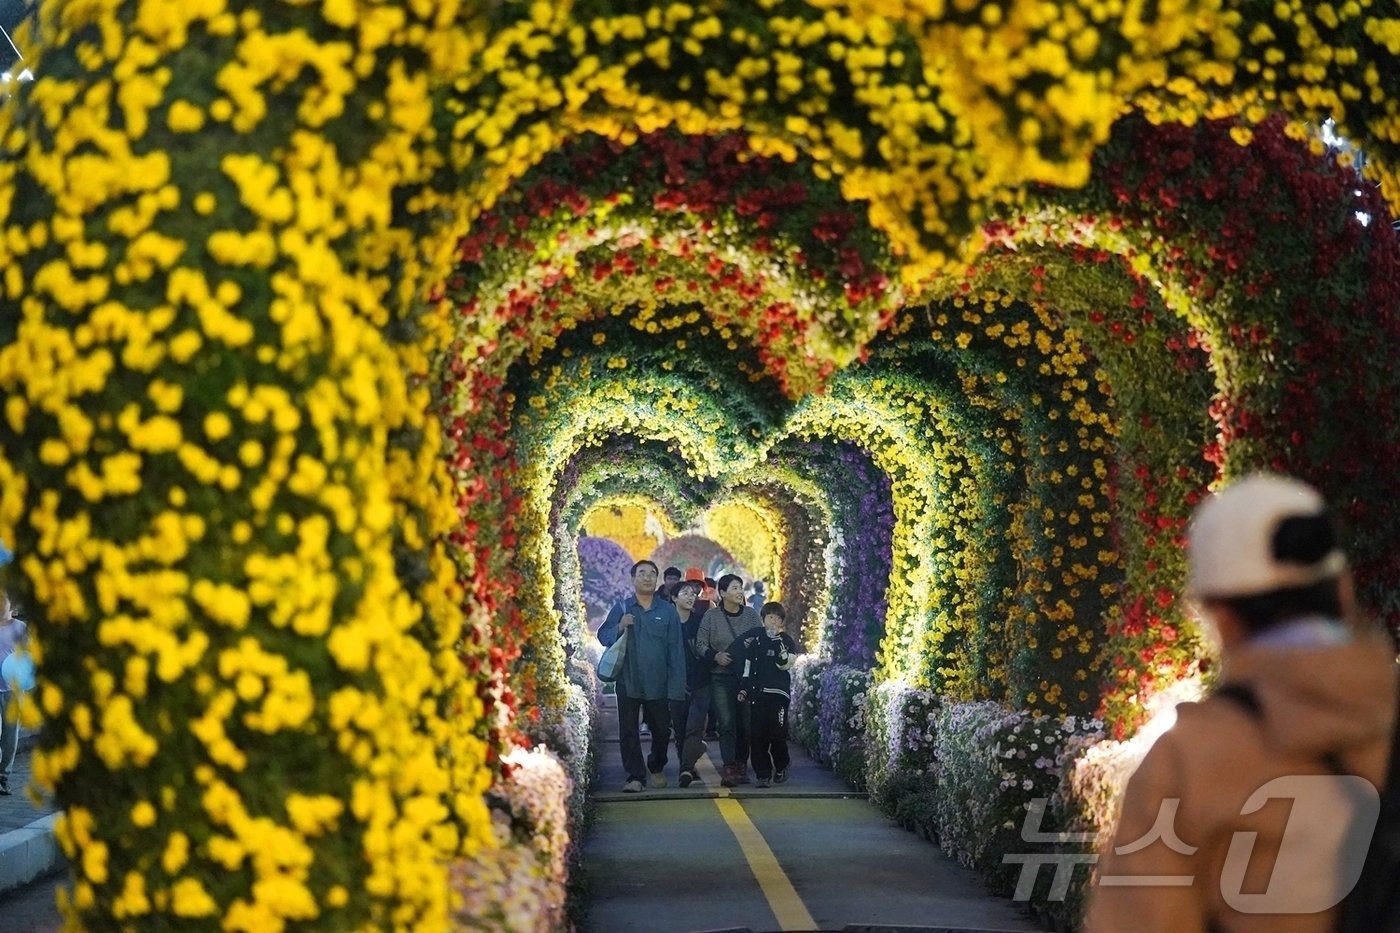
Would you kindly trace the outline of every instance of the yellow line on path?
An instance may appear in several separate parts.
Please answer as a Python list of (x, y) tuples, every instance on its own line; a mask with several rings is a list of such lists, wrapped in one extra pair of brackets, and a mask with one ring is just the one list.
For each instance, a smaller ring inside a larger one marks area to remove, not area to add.
[(761, 889), (782, 930), (816, 930), (816, 924), (781, 867), (771, 849), (738, 800), (726, 797), (715, 799), (715, 804), (736, 838)]
[(697, 771), (705, 783), (707, 789), (711, 788), (715, 790), (720, 797), (729, 797), (731, 792), (729, 788), (721, 787), (721, 777), (707, 755), (702, 755), (697, 762)]
[(731, 789), (720, 785), (720, 775), (707, 754), (699, 758), (696, 769), (708, 788), (713, 788), (717, 795), (715, 803), (738, 843), (762, 891), (782, 930), (816, 930), (816, 924), (781, 867), (767, 842), (737, 800), (731, 798)]

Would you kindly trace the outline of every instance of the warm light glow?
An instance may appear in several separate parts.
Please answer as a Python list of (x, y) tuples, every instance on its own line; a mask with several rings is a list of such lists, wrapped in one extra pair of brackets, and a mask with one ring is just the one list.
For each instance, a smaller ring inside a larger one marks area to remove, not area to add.
[(1197, 675), (1178, 681), (1150, 698), (1144, 706), (1151, 716), (1130, 742), (1141, 747), (1142, 755), (1146, 753), (1158, 739), (1175, 725), (1177, 718), (1177, 707), (1184, 702), (1194, 702), (1200, 700), (1204, 692), (1201, 678)]

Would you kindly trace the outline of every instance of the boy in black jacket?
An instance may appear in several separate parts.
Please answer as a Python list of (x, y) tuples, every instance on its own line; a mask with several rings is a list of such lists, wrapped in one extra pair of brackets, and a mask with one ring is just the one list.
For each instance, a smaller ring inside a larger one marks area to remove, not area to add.
[(787, 743), (787, 725), (791, 680), (790, 669), (797, 651), (795, 641), (783, 631), (786, 612), (778, 602), (767, 602), (761, 609), (762, 626), (743, 632), (735, 641), (743, 645), (739, 699), (752, 704), (750, 750), (758, 788), (787, 782), (790, 759)]

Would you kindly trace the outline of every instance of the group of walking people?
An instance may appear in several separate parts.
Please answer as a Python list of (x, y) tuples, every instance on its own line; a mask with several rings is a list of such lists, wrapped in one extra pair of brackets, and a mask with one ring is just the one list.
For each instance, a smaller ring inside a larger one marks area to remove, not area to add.
[[(755, 783), (762, 788), (788, 780), (787, 724), (791, 687), (790, 669), (799, 649), (786, 628), (786, 610), (776, 601), (749, 604), (741, 576), (724, 574), (709, 591), (703, 572), (694, 567), (663, 583), (657, 564), (643, 559), (631, 567), (633, 594), (615, 604), (597, 634), (605, 648), (627, 635), (626, 651), (616, 683), (621, 758), (627, 775), (622, 791), (629, 793), (669, 786), (666, 770), (673, 735), (681, 788), (703, 782), (696, 766), (708, 749), (705, 739), (706, 725), (713, 712), (723, 765), (720, 775), (722, 787)], [(650, 752), (643, 757), (640, 725), (644, 721), (651, 735)]]

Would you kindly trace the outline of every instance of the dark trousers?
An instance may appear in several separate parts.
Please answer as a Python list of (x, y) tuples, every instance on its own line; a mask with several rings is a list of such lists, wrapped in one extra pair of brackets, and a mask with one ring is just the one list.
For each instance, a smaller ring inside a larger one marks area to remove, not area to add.
[(759, 778), (769, 778), (777, 771), (787, 770), (791, 761), (787, 743), (788, 699), (779, 695), (761, 693), (752, 706), (752, 736), (751, 740), (754, 771)]
[(727, 766), (747, 766), (749, 754), (749, 704), (737, 701), (739, 682), (738, 676), (716, 672), (712, 679), (712, 690), (715, 708), (719, 721), (718, 727), (723, 763)]
[(685, 736), (685, 725), (688, 717), (689, 701), (689, 693), (686, 700), (669, 700), (669, 714), (671, 726), (671, 738), (674, 742), (677, 757), (681, 772), (685, 770), (685, 758), (683, 752)]
[[(617, 697), (621, 756), (628, 780), (647, 781), (648, 773), (661, 773), (667, 764), (670, 726), (670, 703), (666, 699), (642, 700), (629, 697), (619, 693)], [(638, 719), (645, 719), (651, 736), (651, 749), (644, 762), (642, 754)]]
[(711, 688), (708, 684), (690, 690), (686, 701), (672, 702), (672, 720), (676, 727), (676, 748), (681, 771), (695, 772), (695, 767), (704, 750), (704, 736), (705, 726), (711, 703)]

